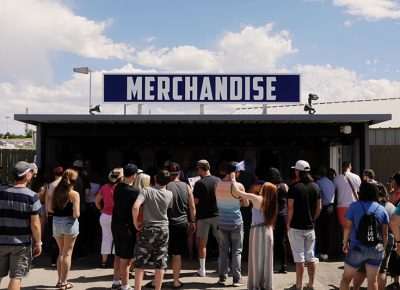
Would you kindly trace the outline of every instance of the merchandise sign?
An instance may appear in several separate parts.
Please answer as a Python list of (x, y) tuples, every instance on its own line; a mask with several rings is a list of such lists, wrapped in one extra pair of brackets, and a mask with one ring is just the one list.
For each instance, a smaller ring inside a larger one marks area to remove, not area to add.
[(296, 74), (281, 74), (273, 75), (253, 74), (249, 75), (225, 74), (202, 75), (198, 74), (176, 74), (172, 75), (160, 74), (103, 74), (104, 98), (104, 102), (140, 103), (171, 102), (206, 103), (300, 103), (300, 75)]

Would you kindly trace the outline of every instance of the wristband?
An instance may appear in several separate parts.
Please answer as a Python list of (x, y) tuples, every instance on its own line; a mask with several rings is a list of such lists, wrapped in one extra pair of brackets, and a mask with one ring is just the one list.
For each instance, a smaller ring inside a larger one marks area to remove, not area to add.
[(342, 241), (343, 244), (347, 244), (349, 242), (345, 240)]
[(35, 246), (42, 246), (43, 244), (43, 242), (37, 242), (36, 241)]

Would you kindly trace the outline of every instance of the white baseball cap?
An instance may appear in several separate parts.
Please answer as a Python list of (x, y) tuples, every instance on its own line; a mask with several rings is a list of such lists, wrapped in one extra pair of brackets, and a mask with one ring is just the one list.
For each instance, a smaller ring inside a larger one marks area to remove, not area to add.
[(302, 171), (310, 171), (310, 166), (308, 162), (303, 160), (298, 160), (295, 165), (290, 168), (292, 168)]

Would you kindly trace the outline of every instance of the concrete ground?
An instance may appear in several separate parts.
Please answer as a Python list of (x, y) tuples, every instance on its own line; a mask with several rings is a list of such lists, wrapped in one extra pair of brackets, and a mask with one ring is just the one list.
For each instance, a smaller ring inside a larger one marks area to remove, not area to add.
[[(107, 269), (97, 268), (98, 260), (96, 256), (90, 256), (87, 260), (81, 261), (73, 260), (69, 281), (74, 284), (74, 289), (110, 289), (113, 276), (111, 267)], [(184, 261), (181, 281), (185, 284), (182, 289), (247, 289), (246, 286), (242, 287), (222, 287), (216, 284), (218, 277), (216, 273), (217, 265), (216, 261), (207, 262), (207, 277), (194, 277), (198, 266), (198, 261)], [(31, 290), (50, 289), (55, 289), (55, 285), (57, 281), (57, 274), (55, 268), (50, 267), (49, 257), (44, 255), (35, 261), (35, 265), (30, 272), (29, 277), (23, 280), (23, 289)], [(315, 284), (315, 289), (320, 290), (327, 290), (339, 289), (339, 285), (343, 269), (343, 261), (332, 261), (318, 263)], [(274, 285), (277, 290), (288, 288), (295, 282), (295, 270), (294, 265), (289, 265), (288, 274), (274, 274)], [(172, 271), (168, 269), (164, 279), (163, 289), (170, 289), (166, 283), (172, 281)], [(243, 262), (242, 267), (243, 277), (247, 279), (247, 263)], [(8, 282), (8, 278), (4, 278), (0, 285), (0, 289), (6, 289)], [(148, 282), (153, 276), (153, 271), (147, 270), (147, 279), (144, 284)], [(130, 285), (134, 286), (134, 275), (131, 274)], [(304, 281), (304, 285), (308, 280), (305, 270)], [(228, 278), (228, 283), (232, 282), (231, 278)], [(276, 271), (279, 266), (276, 265)]]

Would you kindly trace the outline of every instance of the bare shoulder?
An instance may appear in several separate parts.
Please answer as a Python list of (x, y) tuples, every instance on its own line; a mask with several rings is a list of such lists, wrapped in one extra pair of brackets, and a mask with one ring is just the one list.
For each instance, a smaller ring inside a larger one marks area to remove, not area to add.
[(77, 199), (79, 200), (80, 198), (79, 193), (76, 191), (72, 190), (69, 192), (69, 196), (71, 200)]

